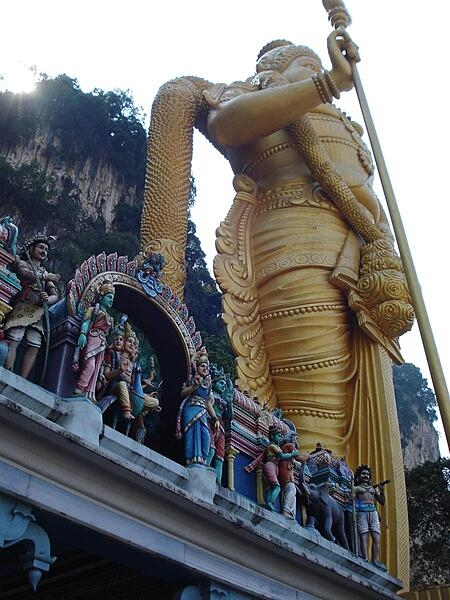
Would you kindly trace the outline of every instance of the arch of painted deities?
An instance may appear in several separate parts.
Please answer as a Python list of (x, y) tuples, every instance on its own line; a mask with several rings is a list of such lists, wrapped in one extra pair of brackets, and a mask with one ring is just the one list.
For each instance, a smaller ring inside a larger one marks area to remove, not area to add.
[(158, 358), (161, 379), (163, 383), (158, 393), (162, 409), (161, 418), (167, 433), (162, 449), (174, 458), (181, 458), (174, 442), (175, 420), (179, 404), (179, 395), (183, 382), (187, 379), (193, 357), (202, 345), (202, 340), (194, 321), (176, 293), (160, 279), (160, 273), (150, 267), (146, 256), (140, 255), (132, 260), (114, 253), (108, 255), (101, 253), (84, 261), (75, 272), (73, 279), (68, 284), (67, 296), (52, 309), (52, 338), (45, 387), (65, 397), (72, 395), (76, 377), (71, 368), (80, 328), (81, 315), (94, 303), (99, 286), (106, 279), (112, 280), (115, 290), (114, 309), (129, 316), (130, 322), (142, 332)]

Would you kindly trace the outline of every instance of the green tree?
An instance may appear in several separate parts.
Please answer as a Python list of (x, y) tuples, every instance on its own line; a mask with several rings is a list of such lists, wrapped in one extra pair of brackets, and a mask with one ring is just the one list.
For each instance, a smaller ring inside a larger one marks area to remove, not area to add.
[(186, 282), (184, 292), (184, 299), (190, 313), (193, 317), (207, 349), (209, 354), (210, 361), (222, 367), (234, 378), (234, 358), (221, 316), (221, 295), (214, 280), (209, 273), (200, 241), (196, 234), (196, 225), (189, 219), (188, 224), (186, 255)]
[(410, 541), (412, 574), (411, 583), (412, 589), (450, 583), (450, 537), (449, 533), (450, 517), (450, 458), (443, 458), (436, 462), (428, 462), (407, 472), (406, 477), (410, 534)]
[(395, 396), (399, 421), (402, 437), (402, 446), (406, 445), (411, 436), (413, 426), (417, 424), (421, 418), (425, 419), (432, 423), (437, 420), (436, 407), (436, 401), (434, 393), (428, 386), (427, 380), (423, 378), (420, 369), (411, 363), (406, 363), (400, 366), (393, 365), (393, 376)]
[(54, 179), (45, 175), (36, 161), (15, 168), (7, 162), (5, 158), (0, 157), (0, 201), (4, 211), (14, 217), (21, 228), (30, 231), (25, 218), (33, 213), (35, 227), (39, 228), (46, 224), (53, 212), (53, 206), (57, 201), (58, 193), (55, 187)]

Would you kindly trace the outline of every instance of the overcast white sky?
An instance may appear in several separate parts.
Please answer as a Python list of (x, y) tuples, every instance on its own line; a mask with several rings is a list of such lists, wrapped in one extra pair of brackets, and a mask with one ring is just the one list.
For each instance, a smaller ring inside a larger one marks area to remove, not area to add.
[[(6, 81), (10, 89), (20, 89), (24, 65), (35, 65), (38, 71), (53, 76), (64, 72), (77, 79), (85, 92), (94, 88), (131, 90), (137, 104), (149, 114), (152, 101), (160, 85), (171, 78), (182, 75), (198, 75), (215, 82), (228, 82), (245, 78), (253, 73), (256, 54), (267, 41), (281, 37), (308, 45), (318, 52), (327, 67), (326, 37), (331, 29), (321, 0), (274, 1), (234, 0), (216, 4), (202, 0), (153, 2), (106, 0), (79, 0), (75, 4), (53, 0), (16, 0), (3, 3), (0, 30), (0, 73), (10, 76)], [(393, 0), (347, 0), (346, 5), (354, 20), (349, 32), (359, 46), (362, 59), (359, 68), (387, 164), (425, 300), (444, 372), (450, 386), (450, 320), (448, 315), (449, 293), (446, 241), (450, 234), (449, 184), (447, 180), (449, 152), (445, 145), (450, 136), (448, 106), (448, 0), (437, 0), (400, 2)], [(226, 214), (233, 197), (231, 168), (199, 135), (195, 140), (193, 169), (198, 193), (193, 217), (210, 265), (214, 254), (214, 230)], [(432, 385), (416, 325), (413, 331), (402, 337), (402, 349), (406, 361), (417, 365)], [(342, 94), (339, 107), (362, 123), (354, 92)], [(441, 440), (441, 452), (448, 454), (445, 441)]]

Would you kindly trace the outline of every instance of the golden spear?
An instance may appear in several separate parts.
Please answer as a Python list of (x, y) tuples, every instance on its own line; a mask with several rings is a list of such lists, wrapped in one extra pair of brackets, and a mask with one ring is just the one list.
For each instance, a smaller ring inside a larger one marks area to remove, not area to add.
[[(360, 77), (355, 60), (351, 60), (353, 81), (372, 148), (379, 175), (405, 271), (406, 277), (411, 295), (424, 348), (448, 444), (450, 444), (450, 399), (443, 371), (422, 294), (421, 288), (415, 268), (391, 182)], [(336, 29), (344, 29), (351, 24), (351, 18), (342, 0), (322, 0), (323, 6), (327, 10), (330, 23)]]

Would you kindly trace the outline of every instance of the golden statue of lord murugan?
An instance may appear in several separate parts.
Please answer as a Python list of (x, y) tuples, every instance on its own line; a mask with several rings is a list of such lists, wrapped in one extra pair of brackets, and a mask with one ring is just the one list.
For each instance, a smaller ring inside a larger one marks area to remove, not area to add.
[(318, 56), (311, 49), (281, 39), (264, 46), (257, 60), (256, 75), (243, 82), (216, 85), (196, 77), (177, 78), (163, 85), (154, 101), (149, 136), (147, 178), (141, 230), (143, 251), (162, 251), (166, 260), (166, 281), (182, 295), (193, 130), (196, 126), (229, 161), (234, 172), (235, 199), (229, 213), (217, 230), (216, 278), (223, 292), (223, 315), (236, 355), (237, 385), (271, 407), (281, 407), (285, 416), (296, 424), (304, 449), (313, 449), (318, 441), (352, 465), (370, 464), (379, 478), (391, 478), (393, 495), (386, 503), (391, 535), (381, 555), (391, 571), (408, 581), (408, 530), (400, 439), (393, 391), (391, 361), (402, 362), (397, 338), (412, 326), (414, 316), (401, 262), (384, 212), (372, 188), (373, 165), (371, 155), (361, 138), (362, 129), (331, 103), (352, 86), (351, 61), (359, 59), (357, 48), (344, 30), (336, 30), (327, 39), (332, 69), (325, 71)]

